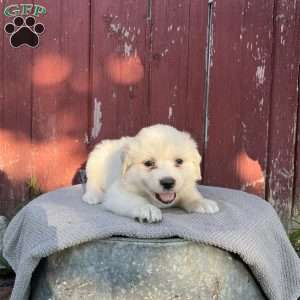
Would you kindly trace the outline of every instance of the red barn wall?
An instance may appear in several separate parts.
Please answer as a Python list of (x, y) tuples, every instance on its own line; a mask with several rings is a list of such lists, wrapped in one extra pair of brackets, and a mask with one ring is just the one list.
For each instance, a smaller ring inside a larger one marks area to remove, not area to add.
[[(299, 177), (299, 128), (299, 59), (300, 1), (270, 0), (237, 0), (223, 1), (175, 0), (57, 1), (40, 0), (38, 4), (47, 7), (47, 14), (36, 18), (45, 25), (45, 31), (40, 37), (40, 45), (34, 49), (24, 46), (12, 48), (9, 43), (9, 36), (3, 31), (1, 37), (0, 56), (0, 214), (13, 214), (18, 205), (30, 198), (28, 183), (30, 179), (35, 178), (43, 192), (74, 183), (77, 171), (83, 167), (88, 152), (95, 143), (103, 139), (135, 134), (141, 127), (156, 123), (165, 123), (190, 132), (196, 139), (204, 159), (202, 166), (205, 184), (225, 186), (258, 194), (270, 201), (286, 224), (292, 213), (297, 214), (300, 206)], [(0, 3), (2, 10), (8, 5), (18, 3), (38, 3), (34, 1), (9, 1)], [(0, 29), (14, 18), (1, 15)]]

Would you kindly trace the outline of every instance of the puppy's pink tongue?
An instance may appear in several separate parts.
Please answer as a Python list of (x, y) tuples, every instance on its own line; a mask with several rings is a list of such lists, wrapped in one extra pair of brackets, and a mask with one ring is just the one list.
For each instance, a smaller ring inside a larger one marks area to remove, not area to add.
[(177, 195), (173, 192), (164, 192), (159, 194), (159, 199), (160, 197), (161, 201), (166, 202), (170, 202), (174, 200), (176, 196)]

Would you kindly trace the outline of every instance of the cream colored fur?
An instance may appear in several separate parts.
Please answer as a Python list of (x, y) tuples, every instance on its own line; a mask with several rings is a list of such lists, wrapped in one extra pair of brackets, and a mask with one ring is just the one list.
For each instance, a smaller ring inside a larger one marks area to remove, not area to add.
[[(134, 137), (125, 137), (118, 140), (106, 140), (96, 146), (89, 156), (86, 168), (87, 177), (86, 192), (83, 197), (84, 201), (90, 204), (102, 203), (104, 208), (116, 214), (129, 217), (148, 222), (157, 222), (162, 219), (161, 208), (177, 206), (190, 213), (214, 213), (219, 210), (217, 205), (213, 200), (204, 199), (196, 186), (196, 181), (201, 179), (200, 165), (201, 159), (195, 142), (188, 133), (182, 132), (170, 126), (159, 124), (144, 128)], [(172, 178), (175, 183), (173, 187), (167, 189), (160, 183), (166, 178)], [(150, 167), (146, 165), (148, 161), (154, 164)]]

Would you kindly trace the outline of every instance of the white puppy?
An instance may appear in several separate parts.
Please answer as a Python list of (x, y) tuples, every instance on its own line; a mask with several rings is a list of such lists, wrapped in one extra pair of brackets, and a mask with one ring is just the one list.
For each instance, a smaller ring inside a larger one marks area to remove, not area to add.
[(104, 208), (119, 215), (135, 218), (141, 222), (159, 222), (162, 218), (161, 208), (177, 206), (188, 212), (207, 213), (214, 213), (219, 210), (217, 205), (214, 201), (203, 198), (196, 186), (196, 181), (201, 179), (200, 165), (201, 159), (195, 142), (188, 133), (181, 132), (170, 126), (160, 124), (144, 128), (134, 137), (127, 137), (116, 140), (106, 140), (96, 146), (89, 156), (86, 167), (87, 177), (86, 192), (83, 197), (84, 201), (91, 204), (103, 203)]

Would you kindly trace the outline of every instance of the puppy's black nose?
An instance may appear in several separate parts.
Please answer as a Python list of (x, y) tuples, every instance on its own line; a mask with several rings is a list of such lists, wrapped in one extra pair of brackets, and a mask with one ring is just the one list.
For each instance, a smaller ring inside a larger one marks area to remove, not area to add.
[(169, 189), (173, 188), (176, 182), (174, 178), (170, 177), (164, 177), (166, 178), (162, 178), (160, 181), (160, 183), (164, 188), (165, 189), (169, 190)]

